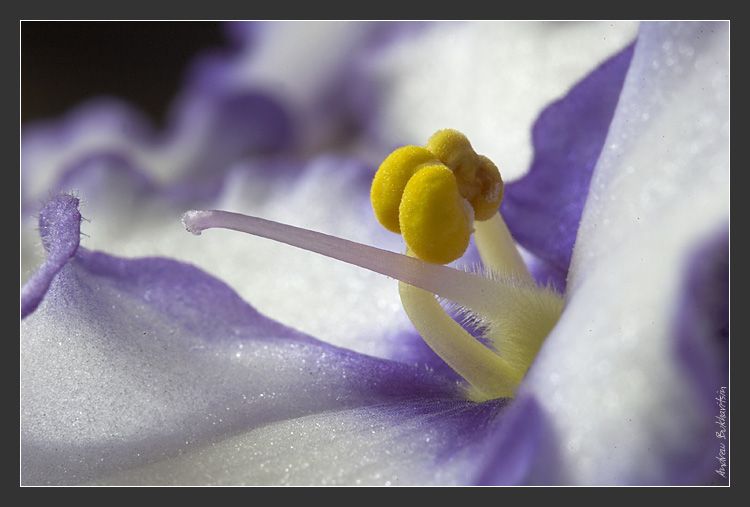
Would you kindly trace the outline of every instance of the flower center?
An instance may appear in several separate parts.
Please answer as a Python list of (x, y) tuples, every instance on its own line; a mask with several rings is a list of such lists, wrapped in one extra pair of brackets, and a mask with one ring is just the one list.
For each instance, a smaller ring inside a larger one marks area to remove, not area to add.
[[(556, 323), (562, 310), (563, 297), (551, 287), (540, 287), (529, 272), (498, 209), (503, 193), (503, 183), (497, 168), (489, 159), (475, 153), (466, 137), (454, 130), (445, 129), (433, 134), (424, 147), (408, 146), (396, 150), (382, 163), (373, 180), (371, 199), (376, 218), (385, 228), (403, 236), (407, 247), (406, 256), (319, 233), (225, 211), (189, 211), (182, 216), (186, 229), (196, 235), (209, 228), (226, 228), (276, 240), (368, 269), (398, 279), (400, 297), (406, 313), (425, 342), (470, 385), (467, 396), (478, 401), (504, 397), (512, 397), (544, 340)], [(486, 271), (480, 274), (457, 270), (443, 265), (460, 258), (466, 250), (473, 233)], [(481, 342), (450, 316), (436, 296), (453, 303), (466, 319), (483, 331)]]

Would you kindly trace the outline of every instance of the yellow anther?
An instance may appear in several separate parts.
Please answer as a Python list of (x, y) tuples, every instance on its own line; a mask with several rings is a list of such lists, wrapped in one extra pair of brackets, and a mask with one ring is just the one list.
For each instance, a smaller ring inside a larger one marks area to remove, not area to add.
[(498, 169), (490, 159), (475, 152), (465, 135), (453, 129), (443, 129), (432, 135), (426, 144), (426, 148), (433, 153), (455, 173), (460, 194), (470, 202), (474, 210), (475, 220), (484, 221), (493, 217), (497, 211), (503, 196), (503, 182)]
[(442, 163), (423, 167), (410, 178), (404, 190), (399, 210), (399, 219), (401, 226), (401, 232), (407, 245), (415, 255), (424, 261), (439, 264), (446, 264), (460, 258), (467, 249), (473, 229), (473, 212), (459, 193), (455, 177), (451, 170)]
[(460, 165), (467, 157), (471, 157), (476, 155), (467, 137), (459, 131), (452, 129), (443, 129), (434, 133), (428, 140), (425, 146), (428, 150), (435, 154), (443, 163), (454, 169)]
[(387, 230), (397, 233), (401, 232), (399, 221), (399, 208), (405, 188), (410, 178), (425, 164), (429, 165), (440, 164), (439, 159), (431, 152), (424, 147), (414, 146), (405, 146), (394, 151), (383, 161), (374, 178), (371, 189), (371, 201), (376, 218)]
[(474, 220), (485, 221), (496, 215), (503, 193), (503, 183), (497, 168), (487, 157), (476, 154), (467, 138), (457, 130), (445, 129), (437, 132), (429, 139), (425, 147), (407, 146), (397, 149), (386, 158), (375, 175), (371, 190), (371, 202), (377, 219), (386, 229), (403, 235), (407, 245), (419, 258), (428, 262), (445, 264), (460, 258), (468, 247)]

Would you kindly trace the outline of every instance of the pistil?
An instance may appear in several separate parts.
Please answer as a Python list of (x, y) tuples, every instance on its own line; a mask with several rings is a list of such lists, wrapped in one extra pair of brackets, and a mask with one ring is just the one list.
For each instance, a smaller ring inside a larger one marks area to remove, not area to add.
[[(556, 323), (562, 310), (563, 297), (551, 287), (540, 287), (529, 271), (498, 209), (502, 194), (503, 184), (496, 166), (488, 159), (475, 153), (465, 136), (453, 130), (442, 130), (432, 136), (425, 147), (409, 146), (396, 150), (384, 161), (374, 179), (371, 198), (376, 217), (384, 227), (403, 236), (407, 246), (406, 256), (320, 233), (226, 211), (189, 211), (182, 216), (187, 230), (197, 235), (209, 228), (225, 228), (271, 239), (337, 259), (399, 280), (399, 294), (406, 313), (425, 342), (470, 385), (469, 397), (477, 401), (513, 396), (544, 340)], [(443, 266), (463, 255), (474, 232), (484, 268), (483, 273), (472, 273)], [(479, 324), (484, 331), (483, 342), (476, 339), (448, 314), (436, 295), (455, 304), (469, 320)]]

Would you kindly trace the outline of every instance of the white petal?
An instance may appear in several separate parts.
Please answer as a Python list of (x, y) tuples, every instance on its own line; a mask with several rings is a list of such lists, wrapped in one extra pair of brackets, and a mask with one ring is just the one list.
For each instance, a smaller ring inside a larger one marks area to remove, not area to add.
[(483, 430), (468, 433), (459, 419), (472, 408), (454, 403), (427, 403), (414, 400), (406, 403), (375, 406), (322, 413), (275, 423), (219, 441), (178, 457), (103, 479), (100, 483), (141, 485), (164, 484), (265, 485), (438, 485), (445, 486), (471, 483), (482, 461), (476, 457)]
[(466, 134), (477, 152), (486, 155), (497, 164), (506, 180), (514, 179), (524, 173), (530, 164), (532, 153), (530, 132), (533, 123), (544, 106), (564, 95), (568, 89), (604, 60), (631, 42), (636, 35), (637, 23), (615, 22), (550, 23), (546, 22), (482, 22), (465, 23), (437, 23), (428, 27), (423, 34), (395, 47), (375, 62), (373, 72), (380, 88), (379, 133), (386, 145), (421, 144), (438, 128), (454, 128)]
[(687, 260), (691, 252), (707, 234), (728, 222), (729, 175), (728, 162), (728, 23), (670, 23), (643, 25), (634, 57), (603, 153), (596, 168), (574, 252), (568, 286), (568, 304), (557, 327), (548, 338), (526, 380), (525, 388), (536, 394), (553, 421), (560, 440), (558, 448), (571, 483), (659, 482), (664, 471), (662, 458), (690, 448), (691, 440), (712, 435), (698, 416), (698, 404), (675, 360), (673, 327)]

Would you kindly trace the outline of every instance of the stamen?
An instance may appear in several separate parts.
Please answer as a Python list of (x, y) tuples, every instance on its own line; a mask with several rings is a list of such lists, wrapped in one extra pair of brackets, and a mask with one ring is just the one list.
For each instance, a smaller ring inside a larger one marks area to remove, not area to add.
[(413, 175), (421, 169), (427, 166), (441, 164), (440, 160), (431, 152), (424, 147), (409, 145), (394, 150), (381, 164), (374, 177), (371, 187), (370, 197), (374, 213), (380, 224), (388, 230), (395, 233), (401, 233), (399, 218), (399, 209), (403, 194), (407, 184)]
[(399, 209), (399, 220), (404, 241), (417, 257), (427, 262), (438, 264), (447, 264), (461, 257), (468, 247), (473, 231), (474, 213), (471, 207), (460, 194), (454, 174), (449, 168), (441, 164), (424, 167), (410, 178), (403, 192)]
[[(526, 266), (498, 209), (503, 193), (503, 183), (497, 168), (489, 159), (475, 153), (465, 136), (454, 130), (440, 130), (428, 140), (426, 147), (408, 146), (395, 150), (380, 166), (373, 181), (371, 199), (376, 218), (388, 230), (402, 234), (407, 245), (407, 256), (316, 232), (226, 211), (189, 211), (182, 216), (187, 230), (197, 235), (208, 228), (225, 228), (271, 239), (355, 265), (399, 280), (399, 292), (405, 311), (425, 342), (473, 387), (470, 398), (478, 400), (512, 396), (546, 337), (557, 322), (563, 306), (563, 298), (551, 287), (539, 287)], [(474, 230), (485, 271), (484, 276), (443, 266), (463, 256)], [(471, 335), (446, 312), (435, 295), (452, 302), (485, 330), (486, 345)]]
[(533, 280), (533, 277), (517, 248), (511, 234), (500, 213), (496, 212), (491, 219), (481, 222), (475, 222), (475, 241), (482, 260), (483, 266), (498, 273), (526, 280)]
[(471, 203), (476, 221), (484, 221), (489, 219), (496, 213), (503, 196), (503, 183), (499, 170), (493, 162), (485, 156), (477, 154), (464, 134), (454, 129), (444, 129), (438, 131), (428, 139), (425, 148), (436, 155), (455, 175), (461, 195)]
[(481, 343), (448, 315), (433, 294), (418, 288), (399, 281), (399, 292), (404, 309), (419, 334), (425, 341), (446, 363), (463, 377), (477, 391), (469, 393), (471, 398), (477, 401), (513, 396), (516, 387), (521, 378), (505, 360)]
[(431, 136), (425, 147), (407, 146), (395, 150), (383, 161), (375, 175), (371, 189), (371, 201), (376, 218), (388, 230), (402, 234), (408, 248), (420, 259), (437, 264), (447, 264), (461, 257), (467, 249), (475, 220), (480, 222), (491, 219), (496, 214), (503, 195), (503, 182), (498, 169), (487, 157), (476, 154), (465, 135), (455, 130), (443, 129)]

